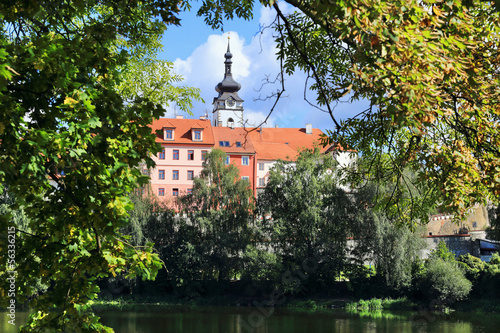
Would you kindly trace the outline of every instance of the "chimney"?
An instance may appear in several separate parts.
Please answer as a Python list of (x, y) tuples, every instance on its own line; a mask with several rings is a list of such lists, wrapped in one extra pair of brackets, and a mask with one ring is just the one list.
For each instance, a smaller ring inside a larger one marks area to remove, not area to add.
[(201, 120), (205, 120), (206, 119), (205, 116), (200, 116), (199, 120), (200, 119)]
[(306, 134), (312, 134), (312, 124), (306, 124)]
[(183, 119), (183, 115), (176, 115), (176, 119)]
[(279, 126), (277, 125), (275, 125), (275, 128), (279, 128)]

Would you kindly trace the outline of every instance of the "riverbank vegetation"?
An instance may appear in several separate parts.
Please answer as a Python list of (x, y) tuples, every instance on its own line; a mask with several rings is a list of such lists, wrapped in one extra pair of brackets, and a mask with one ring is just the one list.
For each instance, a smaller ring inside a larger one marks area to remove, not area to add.
[[(495, 295), (499, 258), (495, 255), (490, 264), (470, 255), (455, 257), (442, 242), (425, 261), (420, 255), (425, 246), (418, 226), (413, 229), (375, 208), (375, 191), (392, 191), (391, 183), (368, 183), (357, 191), (349, 193), (342, 189), (333, 159), (316, 151), (302, 151), (295, 164), (279, 161), (269, 175), (269, 182), (255, 202), (244, 180), (240, 179), (235, 168), (224, 166), (225, 154), (217, 149), (208, 154), (203, 173), (196, 181), (192, 194), (170, 203), (159, 202), (155, 197), (132, 196), (136, 209), (130, 212), (132, 224), (124, 231), (137, 246), (151, 242), (165, 266), (155, 281), (129, 280), (119, 276), (102, 280), (100, 298), (104, 300), (112, 300), (123, 297), (132, 302), (166, 302), (197, 304), (250, 305), (323, 307), (336, 300), (343, 300), (336, 306), (365, 309), (410, 309), (418, 307), (441, 309), (457, 306), (464, 300), (490, 298)], [(403, 197), (411, 193), (399, 193)]]

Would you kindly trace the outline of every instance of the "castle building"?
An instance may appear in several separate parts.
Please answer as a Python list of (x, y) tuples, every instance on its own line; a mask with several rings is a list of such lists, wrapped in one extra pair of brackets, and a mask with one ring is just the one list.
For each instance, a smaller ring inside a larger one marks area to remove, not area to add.
[[(153, 157), (157, 167), (149, 171), (152, 192), (162, 199), (167, 200), (192, 192), (194, 178), (201, 173), (205, 154), (213, 148), (221, 149), (227, 153), (227, 164), (231, 163), (238, 167), (241, 178), (247, 180), (255, 196), (265, 187), (269, 175), (269, 171), (278, 160), (294, 161), (300, 149), (319, 147), (323, 153), (331, 153), (332, 147), (320, 147), (321, 130), (312, 128), (311, 123), (302, 128), (251, 128), (245, 127), (243, 100), (238, 95), (241, 85), (232, 78), (232, 56), (229, 43), (224, 58), (225, 70), (223, 80), (216, 85), (217, 96), (213, 100), (213, 122), (203, 116), (198, 119), (185, 119), (182, 115), (175, 118), (160, 118), (151, 125), (153, 133), (156, 133), (156, 141), (162, 145), (161, 153)], [(340, 160), (348, 160), (349, 152), (336, 149), (334, 156)]]

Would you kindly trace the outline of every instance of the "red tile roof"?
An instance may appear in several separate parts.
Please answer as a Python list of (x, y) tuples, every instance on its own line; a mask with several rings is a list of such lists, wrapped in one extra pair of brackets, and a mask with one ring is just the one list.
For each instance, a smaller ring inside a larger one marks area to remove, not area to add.
[[(215, 148), (219, 148), (227, 153), (231, 153), (254, 154), (255, 150), (253, 143), (248, 135), (248, 131), (244, 128), (236, 128), (232, 129), (228, 127), (212, 127), (214, 138), (215, 144)], [(219, 141), (229, 142), (229, 147), (224, 146), (220, 146)], [(241, 147), (237, 147), (237, 142), (240, 142)]]
[(318, 129), (312, 129), (312, 134), (306, 134), (305, 128), (262, 128), (250, 132), (249, 136), (256, 150), (257, 154), (259, 160), (275, 160), (279, 159), (288, 160), (293, 160), (296, 158), (298, 150), (302, 148), (312, 149), (316, 146), (320, 147), (321, 152), (325, 152), (327, 148), (320, 146), (320, 135), (324, 133)]
[[(160, 118), (151, 125), (153, 134), (158, 130), (160, 130), (160, 132), (156, 134), (156, 142), (165, 143), (189, 144), (202, 145), (214, 145), (214, 140), (210, 120), (194, 119), (182, 119)], [(163, 134), (161, 131), (164, 127), (171, 128), (175, 128), (174, 133), (174, 140), (163, 140)], [(204, 141), (193, 141), (191, 130), (194, 128), (203, 130), (202, 137)]]
[(286, 144), (280, 143), (269, 143), (255, 142), (254, 145), (257, 155), (258, 160), (279, 160), (277, 159), (286, 160), (295, 160), (297, 156), (297, 150)]

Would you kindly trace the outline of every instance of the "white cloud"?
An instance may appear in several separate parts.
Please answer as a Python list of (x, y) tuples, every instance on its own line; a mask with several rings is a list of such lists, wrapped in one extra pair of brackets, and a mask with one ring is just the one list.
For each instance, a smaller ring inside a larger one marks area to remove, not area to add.
[[(242, 85), (239, 95), (244, 99), (245, 116), (250, 124), (258, 124), (266, 118), (275, 101), (274, 97), (268, 97), (282, 87), (279, 83), (265, 84), (266, 80), (273, 81), (280, 72), (279, 63), (276, 58), (276, 50), (273, 36), (276, 32), (271, 28), (267, 28), (253, 37), (250, 41), (246, 41), (235, 31), (230, 31), (230, 46), (233, 57), (232, 71), (234, 79)], [(196, 103), (193, 110), (194, 116), (204, 115), (206, 111), (212, 116), (212, 101), (216, 94), (215, 85), (222, 80), (224, 75), (224, 57), (227, 47), (227, 33), (209, 35), (205, 43), (197, 47), (187, 59), (175, 59), (174, 64), (174, 71), (186, 78), (181, 84), (200, 88), (205, 103)], [(314, 128), (326, 129), (333, 128), (334, 124), (328, 113), (322, 112), (311, 106), (304, 99), (304, 87), (306, 74), (297, 71), (292, 77), (285, 77), (285, 91), (267, 122), (268, 128), (277, 125), (284, 127), (305, 127), (305, 123), (312, 123)], [(268, 26), (275, 18), (275, 13), (270, 8), (261, 7), (259, 23), (261, 27)], [(335, 110), (335, 116), (343, 118), (350, 114), (358, 112), (359, 106), (340, 104)], [(314, 92), (308, 91), (308, 97), (312, 103), (315, 99)], [(285, 13), (291, 10), (290, 6), (284, 7), (279, 3)], [(171, 109), (166, 115), (172, 117), (174, 113)]]
[(245, 126), (248, 127), (256, 127), (260, 126), (265, 127), (274, 127), (275, 125), (275, 121), (273, 117), (268, 118), (266, 122), (266, 117), (269, 116), (267, 112), (248, 110), (250, 109), (245, 109), (245, 110), (244, 114), (247, 122)]

